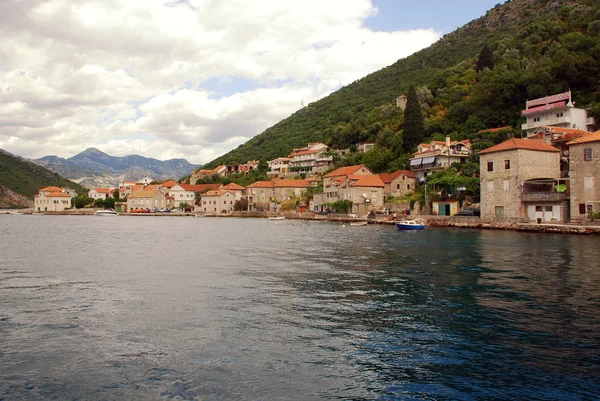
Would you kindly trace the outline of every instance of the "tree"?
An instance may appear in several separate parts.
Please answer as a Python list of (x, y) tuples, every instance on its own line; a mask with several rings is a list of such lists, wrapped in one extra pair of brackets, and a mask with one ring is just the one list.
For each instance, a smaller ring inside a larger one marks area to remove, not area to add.
[(191, 212), (192, 208), (192, 206), (186, 202), (181, 202), (183, 203), (180, 203), (179, 207), (182, 211), (187, 212)]
[(237, 200), (234, 205), (234, 210), (237, 211), (247, 211), (248, 209), (248, 201), (246, 198), (242, 198), (238, 200)]
[(421, 111), (417, 95), (414, 86), (411, 86), (408, 91), (407, 98), (407, 102), (404, 114), (403, 141), (403, 148), (406, 153), (414, 152), (418, 144), (421, 143), (425, 136), (424, 121)]
[(475, 68), (477, 72), (481, 71), (485, 68), (494, 69), (494, 62), (493, 53), (486, 43), (481, 50), (479, 54), (477, 59)]

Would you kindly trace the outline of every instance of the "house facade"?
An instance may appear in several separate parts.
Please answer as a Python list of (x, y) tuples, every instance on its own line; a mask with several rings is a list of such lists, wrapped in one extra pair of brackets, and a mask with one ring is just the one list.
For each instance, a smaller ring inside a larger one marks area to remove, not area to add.
[(384, 194), (387, 197), (394, 197), (399, 198), (414, 192), (417, 182), (416, 178), (409, 170), (398, 170), (392, 173), (380, 174), (379, 177), (385, 185)]
[(592, 134), (578, 138), (568, 143), (570, 159), (570, 208), (571, 218), (579, 219), (586, 218), (589, 213), (600, 213), (600, 130)]
[(595, 119), (590, 116), (589, 110), (576, 108), (572, 99), (571, 91), (527, 101), (525, 109), (521, 113), (526, 118), (526, 122), (522, 125), (522, 130), (529, 136), (542, 126), (547, 126), (578, 129), (588, 131), (593, 131), (598, 128)]
[(62, 188), (54, 186), (49, 186), (39, 190), (37, 195), (34, 196), (34, 211), (37, 212), (47, 212), (45, 211), (60, 212), (72, 208), (72, 196), (65, 191)]
[(290, 161), (288, 172), (297, 174), (302, 173), (322, 173), (333, 165), (333, 156), (325, 154), (329, 151), (328, 146), (322, 143), (309, 143), (306, 147), (293, 149), (293, 150), (288, 157)]
[(270, 210), (274, 207), (275, 197), (275, 189), (273, 181), (256, 181), (256, 182), (246, 187), (246, 197), (248, 201), (248, 206), (250, 211), (261, 211)]
[(276, 202), (282, 202), (290, 199), (299, 198), (303, 192), (307, 191), (311, 184), (306, 180), (279, 179), (273, 181), (274, 189), (274, 197)]
[(206, 169), (201, 169), (197, 171), (192, 173), (190, 177), (190, 184), (194, 185), (199, 179), (213, 176), (214, 175), (224, 177), (228, 174), (228, 169), (226, 165), (221, 165), (212, 170)]
[(414, 175), (417, 180), (421, 180), (437, 171), (443, 170), (448, 168), (455, 162), (461, 163), (466, 161), (471, 155), (471, 144), (470, 140), (455, 141), (451, 141), (449, 137), (446, 137), (446, 141), (433, 141), (429, 143), (422, 143), (417, 146), (417, 151), (410, 160), (410, 172)]
[(88, 193), (88, 197), (94, 199), (94, 200), (99, 199), (105, 200), (106, 199), (111, 196), (111, 189), (107, 188), (92, 188)]
[(280, 157), (273, 160), (267, 162), (270, 170), (266, 174), (272, 178), (284, 178), (289, 174), (290, 160), (289, 158)]
[(234, 191), (228, 190), (210, 190), (202, 195), (201, 198), (200, 211), (212, 214), (224, 214), (229, 213), (234, 210), (235, 204), (240, 198)]
[(373, 173), (364, 165), (355, 165), (353, 166), (341, 167), (329, 173), (323, 177), (323, 195), (322, 197), (324, 202), (334, 202), (341, 199), (340, 196), (340, 187), (345, 184), (348, 176), (373, 175)]
[(540, 140), (533, 140), (517, 138), (512, 138), (504, 142), (479, 152), (480, 157), (481, 205), (481, 218), (528, 218), (533, 221), (540, 219), (544, 221), (565, 221), (568, 217), (568, 196), (566, 192), (560, 192), (560, 151), (554, 147)]
[(127, 208), (128, 212), (141, 209), (160, 209), (169, 207), (173, 207), (171, 203), (164, 192), (158, 188), (152, 189), (140, 189), (129, 194), (127, 198)]

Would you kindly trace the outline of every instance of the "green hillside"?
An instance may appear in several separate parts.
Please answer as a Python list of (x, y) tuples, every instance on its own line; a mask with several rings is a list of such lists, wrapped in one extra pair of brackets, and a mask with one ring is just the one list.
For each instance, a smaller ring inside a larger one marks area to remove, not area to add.
[[(360, 141), (378, 142), (379, 152), (387, 152), (387, 158), (376, 170), (387, 170), (398, 167), (403, 161), (394, 164), (393, 160), (407, 159), (410, 152), (401, 149), (403, 141), (414, 142), (403, 136), (404, 114), (393, 106), (396, 96), (407, 93), (410, 86), (416, 86), (425, 123), (425, 138), (437, 138), (449, 135), (453, 138), (471, 137), (480, 129), (504, 126), (520, 127), (520, 113), (527, 100), (571, 89), (578, 107), (592, 107), (594, 115), (600, 116), (600, 0), (513, 0), (497, 6), (481, 17), (447, 35), (431, 46), (365, 77), (298, 111), (232, 151), (207, 164), (205, 168), (212, 168), (220, 164), (242, 163), (252, 159), (268, 160), (288, 154), (293, 147), (305, 146), (307, 142), (322, 141), (336, 147), (347, 146)], [(479, 56), (485, 44), (490, 50), (488, 64)]]
[(47, 169), (34, 163), (22, 159), (4, 151), (0, 150), (0, 185), (8, 188), (17, 193), (25, 196), (31, 199), (42, 188), (48, 186), (70, 187), (79, 193), (88, 192), (88, 190), (75, 183), (70, 181)]

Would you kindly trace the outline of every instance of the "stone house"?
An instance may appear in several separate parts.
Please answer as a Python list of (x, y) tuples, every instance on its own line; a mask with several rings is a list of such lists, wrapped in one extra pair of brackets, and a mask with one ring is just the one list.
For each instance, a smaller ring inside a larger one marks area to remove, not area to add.
[(150, 189), (146, 188), (135, 191), (129, 194), (127, 198), (127, 208), (128, 212), (139, 209), (160, 209), (170, 207), (172, 207), (172, 198), (167, 196), (165, 192), (157, 187), (155, 187)]
[(197, 194), (204, 192), (208, 190), (214, 190), (219, 188), (221, 184), (205, 184), (201, 185), (181, 184), (176, 184), (169, 188), (169, 195), (173, 197), (173, 208), (179, 208), (184, 203), (188, 204), (189, 206), (193, 206), (197, 201)]
[(295, 198), (299, 198), (302, 194), (302, 193), (307, 191), (310, 186), (309, 181), (305, 180), (300, 180), (283, 179), (279, 180), (273, 180), (274, 188), (274, 196), (276, 202), (280, 202)]
[(528, 218), (532, 220), (540, 219), (546, 221), (553, 220), (566, 221), (568, 217), (568, 195), (564, 192), (559, 192), (560, 176), (560, 151), (543, 141), (517, 138), (511, 138), (504, 142), (479, 152), (480, 157), (481, 185), (481, 218)]
[(34, 211), (39, 212), (51, 211), (58, 212), (63, 211), (72, 207), (72, 196), (69, 194), (62, 188), (54, 186), (49, 186), (39, 190), (37, 195), (34, 196)]
[(88, 193), (88, 197), (94, 199), (94, 200), (99, 199), (105, 200), (106, 199), (111, 196), (111, 189), (107, 188), (92, 188)]
[(201, 201), (200, 210), (207, 213), (221, 214), (228, 213), (234, 210), (235, 204), (240, 198), (234, 191), (228, 190), (220, 190), (212, 190), (207, 192), (201, 196)]
[(353, 175), (374, 175), (365, 165), (355, 165), (353, 166), (341, 167), (327, 174), (323, 178), (323, 195), (322, 197), (324, 202), (334, 202), (341, 199), (339, 190), (340, 186), (346, 182), (348, 176)]
[(392, 173), (380, 174), (379, 177), (385, 185), (384, 194), (387, 197), (393, 196), (397, 198), (402, 197), (414, 191), (416, 186), (416, 178), (409, 170), (398, 170)]
[(246, 195), (250, 211), (259, 211), (270, 210), (274, 207), (275, 197), (275, 189), (273, 181), (257, 181), (246, 187)]
[(567, 144), (569, 148), (570, 161), (569, 165), (570, 171), (570, 206), (571, 218), (579, 219), (586, 218), (589, 213), (600, 213), (600, 131), (596, 131), (595, 133), (575, 139)]

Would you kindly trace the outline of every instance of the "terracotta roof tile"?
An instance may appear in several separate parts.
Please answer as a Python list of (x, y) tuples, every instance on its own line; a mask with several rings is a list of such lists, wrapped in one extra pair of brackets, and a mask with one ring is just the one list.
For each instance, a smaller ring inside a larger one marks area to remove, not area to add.
[(390, 183), (398, 177), (403, 174), (408, 177), (411, 178), (415, 178), (413, 174), (410, 171), (406, 170), (398, 170), (396, 171), (391, 173), (381, 174), (378, 175), (381, 180), (386, 184)]
[(296, 180), (286, 179), (282, 179), (280, 180), (275, 180), (273, 181), (274, 185), (274, 187), (297, 188), (308, 188), (310, 184), (307, 180)]
[(568, 146), (584, 143), (595, 142), (600, 141), (600, 130), (595, 132), (588, 135), (583, 136), (576, 139), (567, 143)]
[(385, 185), (381, 179), (376, 175), (370, 175), (364, 176), (352, 175), (348, 177), (351, 182), (350, 187), (385, 187)]
[(551, 152), (559, 152), (561, 151), (541, 140), (533, 140), (521, 138), (511, 138), (497, 145), (491, 147), (487, 149), (480, 151), (479, 154), (485, 154), (509, 150), (520, 149), (533, 150)]
[(362, 165), (358, 165), (343, 167), (339, 168), (325, 175), (325, 177), (332, 177), (345, 176), (357, 174), (355, 173), (362, 168), (364, 168), (367, 172), (371, 173), (369, 169), (364, 165), (360, 164)]
[(172, 180), (170, 180), (163, 182), (161, 185), (166, 188), (170, 188), (178, 184), (176, 181)]
[(101, 193), (110, 194), (110, 189), (108, 188), (94, 188), (92, 189), (98, 193)]
[(240, 191), (241, 189), (242, 191), (246, 188), (236, 183), (233, 183), (233, 182), (221, 187), (221, 189), (226, 190)]
[(274, 188), (274, 186), (273, 181), (256, 181), (255, 183), (251, 184), (245, 188)]
[(44, 188), (43, 188), (38, 191), (40, 192), (62, 192), (62, 188), (55, 186), (49, 186)]

